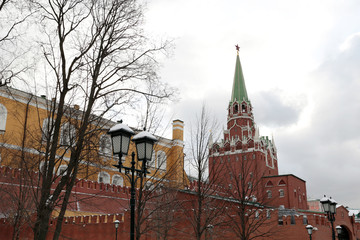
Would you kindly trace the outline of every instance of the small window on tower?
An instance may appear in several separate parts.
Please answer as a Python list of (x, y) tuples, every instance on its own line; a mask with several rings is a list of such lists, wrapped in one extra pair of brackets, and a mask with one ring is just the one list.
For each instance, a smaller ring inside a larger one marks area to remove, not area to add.
[(242, 104), (242, 111), (243, 113), (246, 112), (246, 105), (244, 104)]
[(238, 112), (238, 107), (237, 103), (234, 107), (234, 114), (237, 114)]

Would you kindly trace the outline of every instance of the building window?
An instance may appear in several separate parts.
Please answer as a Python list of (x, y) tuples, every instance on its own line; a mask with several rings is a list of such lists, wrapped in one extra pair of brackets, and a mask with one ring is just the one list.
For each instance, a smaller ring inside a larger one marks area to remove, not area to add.
[(256, 154), (254, 152), (253, 157), (254, 160), (256, 158)]
[(115, 185), (119, 186), (123, 186), (123, 177), (117, 174), (113, 176), (112, 179), (112, 184)]
[(232, 184), (230, 184), (228, 185), (230, 190), (232, 189)]
[(110, 175), (106, 172), (100, 172), (98, 176), (98, 182), (101, 183), (109, 184), (110, 182)]
[(64, 123), (61, 128), (61, 135), (60, 144), (66, 146), (74, 146), (75, 144), (76, 134), (76, 130), (75, 128), (72, 124), (68, 123)]
[(111, 155), (111, 140), (109, 135), (105, 134), (104, 134), (100, 137), (99, 144), (99, 151), (101, 154), (110, 155)]
[(267, 193), (267, 198), (270, 198), (268, 199), (272, 198), (272, 191), (268, 190)]
[(270, 209), (267, 209), (266, 212), (266, 216), (268, 219), (272, 216), (271, 215)]
[(45, 162), (40, 162), (39, 167), (39, 172), (43, 174), (45, 174), (47, 169), (46, 170)]
[(42, 131), (42, 140), (48, 142), (46, 141), (50, 141), (51, 142), (53, 138), (53, 130), (54, 132), (53, 126), (53, 122), (51, 118), (47, 118), (43, 120)]
[(259, 217), (259, 211), (257, 209), (255, 212), (255, 218), (258, 219)]
[(7, 110), (4, 105), (0, 104), (0, 134), (4, 132), (5, 132), (7, 117)]
[(248, 189), (252, 189), (252, 182), (248, 182)]
[(166, 153), (163, 151), (158, 151), (157, 154), (157, 162), (156, 160), (157, 165), (156, 167), (163, 170), (166, 170), (166, 159), (167, 161)]
[(253, 178), (253, 172), (250, 172), (250, 178)]
[(242, 104), (242, 112), (245, 113), (246, 111), (246, 105), (244, 104)]
[(57, 173), (57, 175), (62, 176), (60, 175), (65, 175), (67, 171), (67, 167), (68, 169), (67, 165), (62, 165), (58, 168)]
[(280, 180), (278, 184), (280, 186), (285, 186), (286, 184), (284, 180)]
[(268, 187), (273, 187), (273, 185), (272, 181), (269, 180), (266, 184), (265, 186)]
[(284, 197), (284, 191), (285, 190), (281, 189), (279, 191), (279, 197)]
[(238, 112), (238, 106), (239, 105), (235, 104), (234, 109), (234, 114), (237, 114)]
[(243, 154), (243, 160), (246, 160), (247, 159), (245, 154), (244, 156)]
[(236, 158), (237, 163), (239, 159), (237, 155)]

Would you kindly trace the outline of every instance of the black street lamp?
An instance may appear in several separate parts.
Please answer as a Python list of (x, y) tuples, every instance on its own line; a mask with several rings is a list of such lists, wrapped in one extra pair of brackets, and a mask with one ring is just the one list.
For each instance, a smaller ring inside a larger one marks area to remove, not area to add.
[(330, 197), (331, 198), (327, 198), (325, 194), (324, 196), (320, 201), (324, 210), (324, 211), (327, 215), (328, 220), (331, 222), (332, 232), (332, 240), (335, 240), (335, 235), (334, 226), (333, 222), (335, 221), (336, 207), (337, 202)]
[(148, 132), (144, 131), (139, 133), (134, 136), (132, 140), (136, 145), (136, 149), (137, 153), (138, 161), (142, 161), (141, 169), (135, 169), (135, 152), (132, 152), (132, 156), (131, 167), (123, 166), (122, 161), (122, 156), (126, 156), (128, 153), (129, 145), (131, 136), (135, 134), (128, 126), (120, 122), (120, 123), (112, 127), (107, 133), (111, 135), (113, 151), (113, 154), (119, 156), (119, 160), (118, 165), (112, 165), (119, 169), (120, 173), (122, 168), (125, 170), (125, 174), (128, 178), (131, 184), (131, 195), (130, 202), (131, 212), (130, 235), (130, 240), (135, 240), (135, 184), (139, 178), (146, 177), (147, 169), (147, 161), (151, 161), (152, 154), (153, 150), (153, 146), (157, 139), (153, 135)]
[(120, 222), (119, 220), (115, 220), (114, 224), (115, 226), (116, 232), (116, 236), (115, 240), (117, 240), (118, 230), (118, 229)]
[(308, 232), (310, 240), (312, 240), (312, 235), (313, 229), (314, 229), (312, 225), (307, 225), (306, 228)]

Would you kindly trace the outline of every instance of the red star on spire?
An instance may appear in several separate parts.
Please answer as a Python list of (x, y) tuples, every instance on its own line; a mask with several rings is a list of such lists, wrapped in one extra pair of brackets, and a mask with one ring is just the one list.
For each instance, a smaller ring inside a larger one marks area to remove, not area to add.
[(239, 51), (240, 47), (237, 45), (239, 44), (235, 45), (237, 51)]

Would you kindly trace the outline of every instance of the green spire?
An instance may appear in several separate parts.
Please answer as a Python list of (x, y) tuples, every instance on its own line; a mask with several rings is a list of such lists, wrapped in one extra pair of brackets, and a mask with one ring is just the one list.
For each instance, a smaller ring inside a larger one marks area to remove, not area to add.
[(239, 103), (240, 102), (244, 100), (248, 102), (249, 102), (245, 84), (243, 73), (239, 57), (239, 49), (237, 46), (237, 54), (235, 72), (233, 84), (231, 100), (230, 102), (233, 103), (236, 99)]

